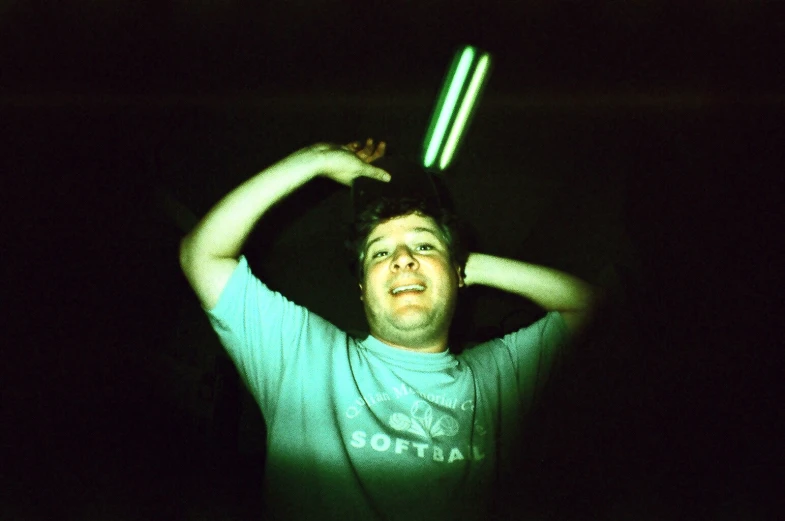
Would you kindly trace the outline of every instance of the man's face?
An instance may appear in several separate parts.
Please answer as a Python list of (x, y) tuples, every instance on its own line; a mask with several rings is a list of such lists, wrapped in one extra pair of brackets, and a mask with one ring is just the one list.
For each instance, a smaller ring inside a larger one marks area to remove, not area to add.
[(396, 347), (426, 352), (441, 351), (446, 348), (447, 335), (455, 306), (458, 287), (463, 285), (459, 267), (451, 262), (449, 249), (433, 219), (415, 213), (395, 218), (378, 225), (370, 234), (366, 243), (363, 283), (360, 287), (366, 314), (372, 335)]

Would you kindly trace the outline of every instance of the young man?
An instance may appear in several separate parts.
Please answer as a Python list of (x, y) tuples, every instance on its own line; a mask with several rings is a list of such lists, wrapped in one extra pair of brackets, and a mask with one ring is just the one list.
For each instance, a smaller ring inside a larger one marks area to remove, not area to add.
[[(378, 208), (363, 215), (357, 244), (361, 297), (371, 331), (366, 339), (356, 339), (265, 286), (251, 272), (240, 250), (254, 225), (270, 207), (316, 176), (325, 176), (349, 186), (361, 176), (387, 182), (390, 175), (370, 163), (385, 152), (368, 140), (365, 147), (319, 144), (300, 150), (255, 176), (222, 199), (181, 243), (181, 266), (219, 336), (260, 407), (268, 428), (268, 453), (265, 473), (267, 514), (274, 519), (486, 519), (494, 513), (494, 491), (509, 475), (504, 465), (517, 440), (519, 420), (533, 396), (538, 372), (573, 332), (587, 322), (596, 296), (590, 285), (556, 270), (477, 253), (462, 255), (448, 218), (416, 201)], [(448, 332), (460, 287), (475, 284), (488, 285), (532, 300), (550, 313), (534, 325), (455, 355), (448, 349)]]

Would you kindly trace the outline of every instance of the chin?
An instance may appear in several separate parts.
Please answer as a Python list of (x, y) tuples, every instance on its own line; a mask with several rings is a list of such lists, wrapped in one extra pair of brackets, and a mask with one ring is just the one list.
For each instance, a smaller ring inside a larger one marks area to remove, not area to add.
[(420, 329), (432, 329), (435, 321), (432, 316), (429, 315), (423, 311), (415, 310), (407, 310), (394, 315), (389, 321), (395, 328), (403, 330)]
[(390, 323), (384, 328), (379, 330), (384, 332), (385, 336), (391, 339), (396, 339), (395, 343), (404, 344), (402, 345), (428, 343), (439, 339), (443, 334), (440, 328), (434, 327), (433, 321), (427, 320), (409, 321), (398, 321)]

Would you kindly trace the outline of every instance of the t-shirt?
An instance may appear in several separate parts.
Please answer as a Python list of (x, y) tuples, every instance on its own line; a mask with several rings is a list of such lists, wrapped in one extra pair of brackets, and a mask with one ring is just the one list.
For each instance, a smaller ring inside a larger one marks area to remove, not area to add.
[(392, 520), (487, 519), (494, 491), (510, 450), (516, 442), (520, 417), (529, 407), (540, 372), (547, 371), (557, 347), (566, 340), (567, 329), (559, 313), (549, 313), (531, 326), (456, 354), (450, 352), (420, 353), (392, 348), (372, 336), (357, 340), (324, 319), (272, 290), (252, 274), (245, 257), (241, 257), (214, 309), (206, 311), (212, 325), (259, 406), (267, 426), (267, 451), (264, 495), (270, 519), (331, 519)]

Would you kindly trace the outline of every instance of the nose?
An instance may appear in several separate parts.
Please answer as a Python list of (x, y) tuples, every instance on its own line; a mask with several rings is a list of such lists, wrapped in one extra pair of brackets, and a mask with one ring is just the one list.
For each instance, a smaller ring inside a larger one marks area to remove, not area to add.
[(419, 263), (407, 246), (403, 245), (395, 249), (391, 264), (391, 269), (395, 271), (404, 269), (415, 270), (419, 268)]

